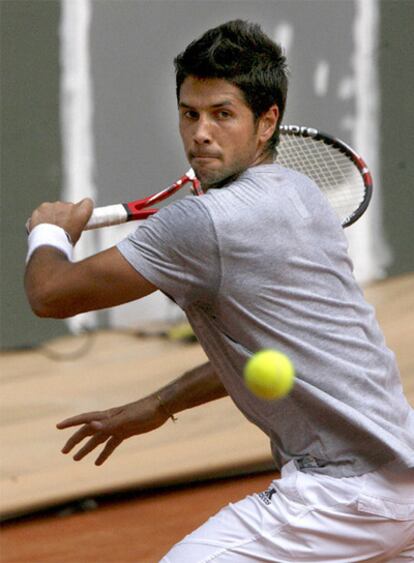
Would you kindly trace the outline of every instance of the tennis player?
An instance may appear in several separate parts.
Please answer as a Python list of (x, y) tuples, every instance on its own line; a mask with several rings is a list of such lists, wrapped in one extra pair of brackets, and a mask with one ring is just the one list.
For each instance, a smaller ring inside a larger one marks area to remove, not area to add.
[[(63, 449), (64, 454), (76, 448), (75, 461), (101, 447), (96, 463), (101, 465), (126, 438), (156, 429), (178, 412), (229, 395), (245, 416), (269, 436), (275, 464), (282, 477), (269, 484), (269, 489), (227, 506), (166, 553), (162, 563), (231, 562), (414, 562), (414, 412), (404, 396), (394, 355), (387, 347), (375, 317), (354, 278), (342, 227), (316, 186), (304, 176), (273, 163), (278, 140), (278, 127), (284, 112), (287, 89), (287, 69), (280, 47), (270, 40), (257, 25), (237, 20), (209, 30), (175, 59), (180, 132), (186, 154), (206, 193), (199, 198), (189, 196), (164, 208), (115, 247), (80, 262), (70, 262), (72, 244), (76, 244), (91, 213), (93, 203), (87, 199), (75, 204), (57, 203), (41, 205), (31, 216), (26, 284), (27, 296), (36, 315), (61, 318), (130, 301), (159, 290), (172, 297), (184, 311), (210, 360), (154, 393), (124, 406), (76, 416), (58, 424), (58, 428), (78, 427)], [(297, 372), (297, 382), (290, 396), (275, 402), (265, 402), (251, 395), (242, 382), (242, 368), (252, 353), (264, 348), (276, 348), (291, 357)]]

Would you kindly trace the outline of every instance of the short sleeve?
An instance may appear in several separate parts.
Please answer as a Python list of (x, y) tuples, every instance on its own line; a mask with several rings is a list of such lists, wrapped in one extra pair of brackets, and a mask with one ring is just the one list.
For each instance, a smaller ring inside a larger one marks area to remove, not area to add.
[(211, 304), (217, 293), (220, 280), (220, 268), (218, 247), (214, 226), (208, 210), (202, 203), (201, 198), (189, 196), (162, 209), (152, 217), (140, 223), (135, 231), (118, 244), (117, 248), (129, 263), (142, 275), (162, 291), (174, 299), (179, 306), (184, 309), (195, 303)]

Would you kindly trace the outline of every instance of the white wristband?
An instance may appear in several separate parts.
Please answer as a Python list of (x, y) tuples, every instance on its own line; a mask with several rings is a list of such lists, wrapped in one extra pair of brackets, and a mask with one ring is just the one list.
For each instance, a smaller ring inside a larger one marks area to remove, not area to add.
[(26, 264), (27, 264), (35, 250), (41, 246), (51, 246), (57, 248), (66, 255), (69, 261), (71, 261), (73, 256), (73, 247), (69, 236), (63, 228), (53, 224), (41, 223), (32, 229), (28, 237), (28, 250), (26, 260)]

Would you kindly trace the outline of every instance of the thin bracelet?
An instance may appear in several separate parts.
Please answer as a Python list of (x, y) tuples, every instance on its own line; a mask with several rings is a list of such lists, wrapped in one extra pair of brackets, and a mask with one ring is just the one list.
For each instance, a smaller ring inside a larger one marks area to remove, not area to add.
[(171, 418), (174, 423), (178, 420), (167, 408), (161, 398), (159, 394), (160, 393), (156, 393), (156, 397), (158, 400), (161, 407), (168, 416), (170, 418)]

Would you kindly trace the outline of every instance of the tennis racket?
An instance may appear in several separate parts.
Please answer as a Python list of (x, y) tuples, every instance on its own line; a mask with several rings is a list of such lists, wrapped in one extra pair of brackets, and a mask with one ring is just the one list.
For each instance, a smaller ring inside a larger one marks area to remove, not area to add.
[[(277, 149), (276, 163), (297, 171), (311, 178), (325, 195), (341, 221), (343, 227), (347, 227), (356, 221), (366, 210), (372, 195), (373, 185), (371, 175), (365, 162), (355, 151), (342, 141), (312, 128), (293, 125), (280, 126), (280, 142)], [(86, 230), (124, 223), (133, 220), (145, 219), (157, 212), (156, 208), (149, 207), (166, 199), (189, 183), (194, 195), (202, 195), (202, 190), (193, 170), (191, 168), (187, 173), (170, 186), (146, 198), (126, 203), (95, 208), (91, 217), (86, 226)]]

